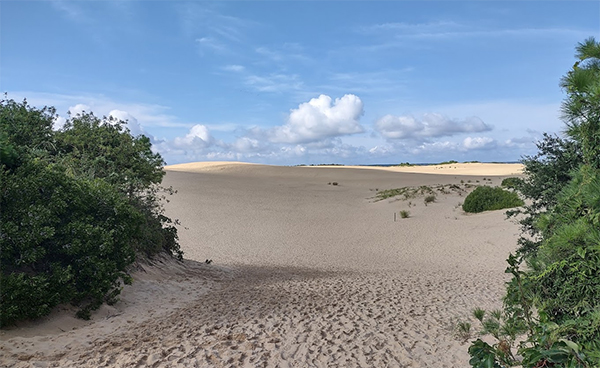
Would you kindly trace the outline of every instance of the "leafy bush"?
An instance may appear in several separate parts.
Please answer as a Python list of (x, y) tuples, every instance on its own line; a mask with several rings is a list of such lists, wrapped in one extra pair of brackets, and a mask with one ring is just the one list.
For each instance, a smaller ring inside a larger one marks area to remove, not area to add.
[[(526, 177), (516, 188), (532, 203), (520, 210), (509, 211), (509, 215), (522, 214), (519, 220), (523, 234), (519, 242), (521, 246), (516, 255), (510, 254), (506, 272), (512, 274), (507, 290), (501, 317), (497, 319), (495, 336), (499, 343), (490, 345), (480, 340), (474, 341), (469, 350), (472, 367), (506, 367), (510, 366), (535, 367), (598, 367), (600, 360), (600, 44), (591, 38), (577, 46), (578, 61), (562, 80), (560, 85), (568, 92), (563, 107), (567, 139), (545, 135), (538, 145), (539, 154), (523, 159)], [(517, 353), (520, 357), (514, 356), (512, 350), (520, 334)], [(487, 320), (482, 324), (486, 331)]]
[(521, 206), (525, 203), (520, 199), (516, 193), (507, 191), (501, 188), (497, 187), (480, 186), (478, 187), (466, 197), (462, 207), (465, 212), (476, 213), (485, 211), (496, 210)]
[(404, 219), (410, 217), (410, 212), (406, 210), (402, 210), (398, 213), (400, 213), (400, 217)]
[(0, 107), (0, 140), (2, 147), (0, 158), (0, 260), (1, 305), (0, 324), (5, 325), (20, 320), (46, 315), (58, 304), (68, 302), (81, 306), (78, 316), (85, 318), (104, 302), (115, 302), (123, 282), (131, 282), (126, 268), (135, 260), (136, 253), (155, 254), (163, 250), (181, 258), (176, 229), (171, 220), (164, 216), (160, 205), (159, 184), (163, 177), (162, 158), (150, 150), (150, 144), (146, 137), (132, 137), (121, 122), (100, 120), (91, 114), (80, 115), (68, 121), (63, 131), (53, 132), (54, 108), (37, 109), (9, 100), (2, 100)]
[(502, 187), (510, 189), (517, 189), (521, 185), (522, 181), (520, 178), (514, 177), (510, 177), (502, 180), (501, 185)]
[(436, 197), (435, 195), (427, 195), (426, 197), (425, 195), (424, 202), (426, 205), (435, 201)]

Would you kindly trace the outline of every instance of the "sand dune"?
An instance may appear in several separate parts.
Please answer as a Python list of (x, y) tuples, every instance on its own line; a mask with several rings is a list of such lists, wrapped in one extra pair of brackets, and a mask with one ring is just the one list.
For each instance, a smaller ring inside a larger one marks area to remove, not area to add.
[[(138, 279), (111, 313), (102, 310), (93, 321), (66, 332), (56, 331), (44, 324), (3, 331), (0, 365), (21, 367), (40, 366), (97, 367), (101, 366), (204, 367), (467, 367), (467, 345), (455, 336), (453, 329), (457, 320), (466, 318), (474, 307), (495, 308), (501, 304), (506, 256), (516, 247), (517, 225), (505, 220), (503, 210), (468, 216), (459, 208), (467, 192), (447, 190), (450, 183), (464, 188), (466, 183), (498, 185), (503, 177), (520, 172), (521, 167), (489, 164), (459, 164), (418, 173), (403, 171), (414, 167), (385, 168), (319, 167), (282, 167), (233, 163), (201, 163), (170, 166), (164, 183), (179, 190), (167, 206), (167, 214), (181, 220), (180, 239), (188, 260), (182, 266), (166, 260), (161, 271), (149, 266), (135, 274)], [(435, 202), (425, 205), (423, 198), (374, 200), (376, 190), (423, 185), (446, 185), (446, 194), (439, 192)], [(393, 218), (401, 210), (410, 211), (410, 219)], [(204, 259), (213, 259), (212, 265), (203, 264)]]

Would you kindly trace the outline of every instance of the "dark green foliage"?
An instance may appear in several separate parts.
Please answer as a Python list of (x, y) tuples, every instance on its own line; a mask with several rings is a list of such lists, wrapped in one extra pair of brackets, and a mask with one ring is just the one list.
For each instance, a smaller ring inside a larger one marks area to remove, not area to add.
[(510, 177), (502, 180), (501, 185), (502, 187), (510, 189), (516, 189), (521, 185), (522, 181), (522, 179), (514, 177)]
[(455, 164), (459, 162), (455, 160), (450, 160), (448, 161), (441, 162), (437, 164), (435, 165), (442, 165)]
[[(473, 367), (485, 360), (507, 366), (521, 365), (525, 367), (600, 367), (600, 44), (592, 38), (577, 46), (578, 61), (560, 84), (568, 94), (562, 109), (569, 139), (546, 136), (539, 146), (540, 154), (524, 160), (526, 177), (516, 188), (533, 203), (517, 213), (523, 214), (520, 221), (524, 235), (520, 241), (521, 247), (517, 254), (509, 256), (507, 272), (513, 276), (507, 286), (507, 294), (504, 300), (503, 319), (498, 325), (502, 333), (494, 336), (499, 340), (511, 335), (511, 331), (526, 335), (517, 351), (523, 360), (507, 359), (501, 344), (484, 346), (480, 343), (473, 344), (470, 350)], [(508, 339), (511, 347), (515, 339)], [(524, 262), (528, 267), (521, 267)]]
[(538, 153), (533, 156), (527, 156), (523, 158), (524, 170), (524, 178), (517, 182), (516, 188), (524, 197), (529, 199), (528, 204), (521, 208), (507, 212), (509, 217), (521, 214), (526, 216), (520, 216), (518, 221), (524, 235), (519, 240), (520, 247), (517, 253), (524, 254), (536, 251), (540, 244), (539, 232), (535, 224), (541, 215), (556, 204), (557, 196), (564, 186), (572, 179), (574, 170), (578, 168), (583, 161), (580, 146), (577, 141), (544, 134), (543, 140), (537, 143)]
[(131, 197), (154, 184), (160, 183), (164, 175), (162, 168), (164, 162), (160, 155), (151, 151), (150, 139), (144, 136), (133, 137), (124, 126), (122, 122), (109, 118), (105, 122), (91, 114), (77, 115), (66, 123), (64, 128), (56, 133), (55, 137), (60, 155), (64, 163), (68, 165), (68, 170), (77, 176), (100, 177)]
[(462, 207), (465, 212), (476, 213), (487, 211), (511, 208), (521, 206), (524, 204), (523, 202), (516, 193), (507, 191), (499, 187), (480, 186), (478, 187), (466, 197)]
[(471, 356), (469, 363), (473, 368), (501, 368), (501, 366), (496, 362), (494, 352), (495, 350), (488, 344), (480, 339), (477, 339), (469, 348), (469, 353)]
[(80, 306), (79, 317), (86, 318), (104, 302), (115, 303), (122, 284), (130, 282), (126, 269), (135, 259), (136, 253), (155, 254), (164, 250), (181, 258), (176, 229), (172, 221), (162, 214), (158, 185), (164, 175), (160, 156), (151, 152), (149, 139), (143, 137), (133, 138), (120, 122), (104, 122), (90, 114), (80, 115), (70, 120), (61, 132), (51, 130), (54, 113), (52, 108), (37, 109), (9, 100), (2, 100), (0, 107), (0, 199), (1, 295), (0, 322), (3, 326), (19, 320), (47, 315), (57, 304), (70, 302)]

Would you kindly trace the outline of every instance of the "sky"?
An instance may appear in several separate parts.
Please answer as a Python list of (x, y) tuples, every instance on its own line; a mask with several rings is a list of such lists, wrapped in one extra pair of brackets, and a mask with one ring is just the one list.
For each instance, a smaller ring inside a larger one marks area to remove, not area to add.
[(576, 44), (590, 37), (600, 38), (600, 1), (202, 1), (1, 1), (0, 6), (0, 90), (10, 98), (36, 107), (53, 106), (57, 109), (56, 129), (60, 129), (66, 119), (84, 111), (125, 120), (132, 134), (149, 136), (154, 148), (170, 164), (200, 161), (240, 161), (280, 165), (333, 163), (359, 164), (429, 163), (447, 161), (511, 162), (536, 152), (535, 142), (546, 132), (560, 134), (564, 128), (559, 107), (566, 94), (559, 87), (560, 78), (573, 66)]

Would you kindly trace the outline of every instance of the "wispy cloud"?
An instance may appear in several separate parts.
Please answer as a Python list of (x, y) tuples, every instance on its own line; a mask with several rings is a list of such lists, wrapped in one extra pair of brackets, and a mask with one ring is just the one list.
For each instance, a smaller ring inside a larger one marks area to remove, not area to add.
[(228, 48), (222, 43), (216, 39), (212, 37), (203, 37), (195, 39), (195, 41), (199, 48), (200, 53), (203, 54), (205, 50), (209, 49), (216, 52), (223, 53), (228, 51)]
[(233, 65), (227, 65), (221, 68), (226, 71), (233, 72), (237, 73), (245, 71), (245, 67), (241, 65), (231, 64)]
[(319, 87), (326, 90), (367, 94), (397, 91), (405, 88), (407, 75), (415, 69), (411, 67), (393, 70), (388, 69), (371, 72), (334, 72), (329, 75), (329, 83), (320, 85)]
[(184, 34), (188, 37), (194, 39), (199, 46), (220, 52), (231, 51), (234, 45), (238, 46), (247, 40), (247, 31), (258, 24), (254, 21), (223, 14), (217, 10), (218, 6), (210, 3), (188, 2), (178, 6), (181, 21), (180, 23)]
[[(480, 38), (500, 39), (513, 38), (517, 39), (540, 38), (549, 38), (564, 37), (580, 39), (587, 37), (596, 30), (562, 27), (526, 27), (504, 28), (494, 28), (450, 21), (437, 21), (439, 22), (416, 23), (408, 23), (404, 22), (375, 24), (356, 28), (356, 32), (365, 36), (374, 38), (374, 42), (359, 48), (364, 51), (376, 51), (401, 47), (405, 47), (417, 41), (442, 41)], [(420, 43), (416, 46), (423, 47)]]
[(55, 9), (59, 11), (63, 14), (68, 18), (75, 22), (84, 23), (90, 21), (90, 18), (89, 18), (79, 2), (66, 1), (60, 0), (55, 0), (50, 2)]
[(118, 110), (136, 118), (142, 127), (148, 127), (152, 126), (163, 127), (189, 127), (194, 124), (179, 121), (176, 116), (166, 113), (171, 109), (164, 105), (133, 102), (116, 101), (101, 95), (86, 94), (76, 95), (48, 93), (43, 93), (27, 91), (14, 91), (8, 97), (18, 100), (26, 97), (29, 104), (33, 106), (55, 106), (59, 115), (66, 116), (69, 111), (73, 114), (83, 111), (92, 112), (98, 116), (108, 116), (114, 110)]
[(259, 55), (261, 62), (269, 61), (280, 65), (285, 62), (294, 62), (298, 61), (300, 62), (309, 63), (313, 61), (311, 57), (307, 56), (303, 47), (297, 43), (285, 43), (279, 46), (269, 46), (271, 47), (262, 46), (255, 49), (255, 52)]
[(274, 74), (260, 75), (253, 74), (245, 76), (244, 83), (256, 91), (263, 92), (280, 93), (290, 91), (299, 90), (303, 88), (304, 84), (297, 74), (291, 74), (291, 75), (279, 73), (272, 73)]

